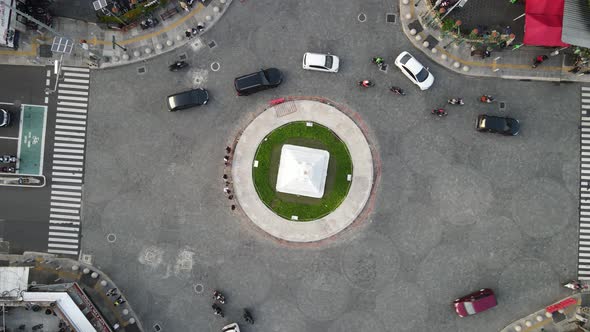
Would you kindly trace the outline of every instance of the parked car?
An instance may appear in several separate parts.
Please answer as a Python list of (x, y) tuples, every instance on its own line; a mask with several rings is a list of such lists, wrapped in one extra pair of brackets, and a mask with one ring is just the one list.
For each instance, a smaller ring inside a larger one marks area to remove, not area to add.
[(484, 114), (478, 116), (476, 124), (476, 130), (483, 132), (499, 133), (500, 134), (510, 136), (514, 136), (518, 134), (520, 129), (520, 124), (518, 120), (512, 118), (504, 117), (491, 116)]
[(303, 57), (303, 69), (319, 71), (336, 73), (339, 69), (339, 58), (336, 56), (328, 54), (323, 54), (306, 52)]
[(400, 68), (403, 74), (407, 77), (422, 90), (426, 90), (431, 87), (434, 81), (434, 76), (427, 70), (429, 69), (425, 67), (419, 62), (408, 52), (404, 51), (395, 59), (395, 65)]
[(195, 89), (174, 94), (167, 97), (167, 102), (169, 111), (176, 111), (193, 107), (198, 106), (205, 105), (209, 100), (209, 95), (207, 90), (200, 88)]
[(0, 127), (5, 127), (10, 125), (11, 119), (11, 114), (10, 112), (5, 110), (6, 109), (0, 109)]
[(464, 317), (476, 314), (483, 311), (487, 310), (497, 305), (497, 303), (494, 292), (491, 289), (485, 288), (460, 298), (454, 300), (453, 303), (456, 312), (460, 317)]
[(241, 76), (234, 80), (234, 85), (238, 95), (243, 96), (258, 92), (279, 86), (282, 82), (283, 78), (281, 71), (275, 68), (269, 68), (267, 69), (262, 69), (259, 71), (254, 73)]

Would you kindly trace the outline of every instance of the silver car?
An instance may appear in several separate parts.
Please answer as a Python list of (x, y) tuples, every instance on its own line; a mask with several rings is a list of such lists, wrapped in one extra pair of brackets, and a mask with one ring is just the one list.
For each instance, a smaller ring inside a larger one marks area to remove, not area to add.
[(5, 127), (10, 125), (11, 119), (11, 114), (10, 112), (5, 110), (6, 109), (0, 109), (0, 127)]

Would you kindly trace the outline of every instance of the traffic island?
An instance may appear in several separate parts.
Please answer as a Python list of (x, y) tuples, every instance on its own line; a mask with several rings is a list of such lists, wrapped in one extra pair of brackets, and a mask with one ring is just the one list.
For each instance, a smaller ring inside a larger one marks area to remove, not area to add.
[[(232, 167), (235, 197), (245, 213), (256, 226), (276, 238), (292, 242), (315, 242), (331, 237), (350, 226), (362, 212), (373, 190), (374, 180), (373, 158), (369, 143), (363, 132), (349, 116), (330, 104), (312, 100), (286, 100), (280, 103), (274, 103), (253, 120), (243, 131), (234, 152)], [(305, 148), (298, 157), (284, 157), (293, 160), (286, 169), (287, 179), (281, 184), (281, 165), (284, 153), (283, 148), (290, 145)], [(322, 187), (323, 166), (326, 172)], [(324, 208), (317, 207), (323, 203)]]

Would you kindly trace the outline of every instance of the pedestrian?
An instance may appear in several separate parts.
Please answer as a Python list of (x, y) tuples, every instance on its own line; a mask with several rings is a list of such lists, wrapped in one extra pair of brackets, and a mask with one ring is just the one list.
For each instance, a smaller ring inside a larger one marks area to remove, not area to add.
[(227, 174), (223, 174), (222, 178), (225, 180), (229, 179), (228, 178)]
[(231, 205), (231, 210), (234, 211), (236, 209), (236, 205)]
[(224, 161), (227, 162), (229, 161), (229, 156), (227, 155), (225, 156), (224, 157)]
[(231, 192), (231, 191), (228, 187), (224, 187), (223, 191), (225, 192), (223, 193), (230, 194)]
[(121, 295), (120, 295), (114, 303), (115, 306), (117, 306), (126, 302), (127, 301), (123, 299)]
[(233, 195), (229, 195), (228, 198), (230, 200), (234, 199), (233, 198)]
[(199, 31), (195, 28), (192, 28), (191, 31), (193, 36), (196, 36), (198, 32)]
[(190, 10), (186, 2), (182, 1), (179, 1), (179, 5), (186, 11), (189, 12), (187, 11), (191, 11)]
[(581, 66), (577, 66), (573, 67), (571, 70), (567, 71), (570, 72), (574, 74), (578, 73), (581, 69)]
[(83, 39), (79, 42), (81, 43), (81, 47), (85, 50), (89, 50), (89, 44), (88, 46), (87, 40)]
[(197, 32), (202, 32), (204, 29), (204, 24), (202, 23), (198, 23), (196, 27), (196, 29), (199, 31)]
[(482, 56), (482, 58), (490, 57), (491, 56), (491, 52), (489, 50), (485, 50)]
[(185, 32), (185, 36), (190, 39), (192, 38), (192, 34), (190, 29), (187, 29)]
[(106, 294), (106, 296), (113, 296), (117, 295), (117, 288), (112, 288), (108, 290)]
[(228, 146), (226, 146), (226, 153), (229, 154), (231, 153), (232, 149)]
[(546, 55), (538, 55), (534, 60), (534, 64), (533, 62), (532, 68), (535, 68), (542, 63), (547, 59), (548, 59), (548, 56)]

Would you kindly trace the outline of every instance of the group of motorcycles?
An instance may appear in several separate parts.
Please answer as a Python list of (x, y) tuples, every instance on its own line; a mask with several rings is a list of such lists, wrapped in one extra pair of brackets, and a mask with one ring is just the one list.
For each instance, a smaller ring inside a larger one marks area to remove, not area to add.
[[(51, 0), (27, 0), (23, 2), (17, 1), (17, 9), (21, 10), (47, 26), (52, 26), (52, 21), (53, 17), (48, 7), (52, 4)], [(31, 20), (27, 20), (25, 24), (26, 24), (27, 28), (34, 29), (38, 29), (39, 25), (35, 22)]]
[[(0, 158), (0, 164), (15, 164), (18, 160), (16, 156), (12, 155), (1, 155)], [(0, 168), (0, 172), (5, 173), (16, 173), (16, 169), (14, 166), (8, 165), (6, 166), (1, 166)]]
[[(224, 314), (221, 308), (220, 304), (224, 304), (226, 303), (224, 295), (219, 291), (214, 289), (213, 298), (215, 302), (212, 305), (212, 309), (214, 310), (214, 314), (219, 316), (224, 318)], [(254, 322), (253, 316), (251, 314), (246, 308), (244, 308), (242, 318), (248, 323), (253, 324)]]

